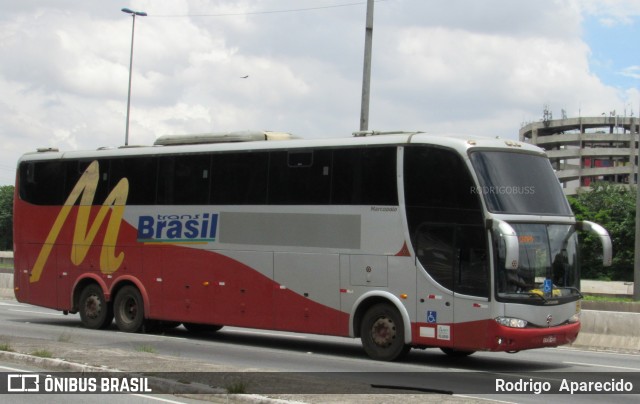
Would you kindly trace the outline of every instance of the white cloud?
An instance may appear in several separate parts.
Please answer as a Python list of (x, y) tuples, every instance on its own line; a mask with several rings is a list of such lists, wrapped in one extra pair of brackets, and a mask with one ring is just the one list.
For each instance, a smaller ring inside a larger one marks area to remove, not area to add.
[[(137, 0), (116, 6), (109, 2), (54, 0), (45, 3), (27, 0), (0, 5), (0, 120), (1, 158), (12, 165), (21, 153), (43, 146), (86, 149), (123, 144), (124, 136), (132, 18), (120, 12), (121, 5), (148, 12), (149, 16), (136, 19), (130, 138), (130, 144), (150, 143), (162, 134), (253, 129), (288, 130), (304, 137), (345, 136), (358, 129), (364, 32), (365, 4), (291, 13), (256, 14), (216, 17), (211, 15), (301, 8), (345, 3), (340, 1), (316, 0), (303, 3), (292, 0), (265, 1), (231, 0)], [(589, 70), (589, 45), (583, 42), (581, 20), (587, 14), (627, 24), (625, 15), (640, 16), (638, 1), (574, 0), (515, 2), (507, 0), (463, 1), (388, 0), (375, 5), (370, 124), (371, 129), (419, 129), (437, 133), (468, 133), (516, 138), (521, 122), (540, 119), (543, 105), (548, 103), (558, 116), (562, 107), (570, 115), (598, 113), (637, 101), (637, 91), (609, 88)], [(623, 74), (639, 74), (632, 67)]]
[(621, 71), (621, 74), (626, 76), (638, 79), (640, 79), (640, 65), (636, 65), (634, 66), (630, 66), (626, 68)]
[(602, 24), (609, 27), (620, 24), (630, 24), (634, 22), (634, 18), (640, 17), (640, 2), (633, 0), (571, 0), (585, 13), (591, 15), (596, 16)]

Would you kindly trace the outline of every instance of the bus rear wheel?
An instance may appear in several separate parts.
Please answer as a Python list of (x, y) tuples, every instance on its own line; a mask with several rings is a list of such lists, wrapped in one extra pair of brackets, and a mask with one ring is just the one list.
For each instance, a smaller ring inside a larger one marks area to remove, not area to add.
[(116, 324), (120, 331), (133, 333), (142, 331), (144, 324), (144, 303), (141, 295), (137, 288), (129, 285), (123, 287), (117, 294), (114, 303), (114, 313)]
[(114, 317), (112, 308), (108, 302), (106, 302), (104, 295), (100, 286), (96, 284), (90, 284), (81, 291), (79, 298), (79, 312), (82, 324), (87, 328), (92, 329), (103, 329), (109, 326), (112, 322)]
[(384, 361), (394, 361), (403, 358), (410, 351), (410, 346), (405, 344), (404, 339), (404, 326), (402, 318), (400, 314), (396, 308), (386, 303), (381, 303), (375, 305), (368, 309), (363, 317), (361, 324), (361, 340), (365, 351), (372, 359)]

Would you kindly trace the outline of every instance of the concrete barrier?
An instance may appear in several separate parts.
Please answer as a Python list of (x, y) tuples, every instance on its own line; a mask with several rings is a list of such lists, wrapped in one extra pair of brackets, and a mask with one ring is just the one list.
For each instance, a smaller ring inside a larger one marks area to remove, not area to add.
[(620, 281), (608, 281), (586, 280), (581, 280), (580, 285), (580, 292), (585, 295), (604, 296), (631, 297), (634, 292), (634, 282)]
[(0, 264), (11, 265), (13, 265), (14, 260), (13, 257), (13, 252), (9, 251), (0, 251)]
[(5, 298), (14, 297), (14, 293), (13, 274), (4, 273), (0, 273), (0, 297)]
[(640, 313), (632, 312), (602, 311), (594, 310), (583, 310), (581, 316), (581, 331), (574, 345), (580, 347), (595, 349), (610, 349), (632, 351), (640, 351)]

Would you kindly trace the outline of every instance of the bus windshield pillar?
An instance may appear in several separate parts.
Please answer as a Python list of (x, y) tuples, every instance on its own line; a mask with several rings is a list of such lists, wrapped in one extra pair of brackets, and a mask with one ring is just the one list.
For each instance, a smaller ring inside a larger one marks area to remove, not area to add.
[(504, 242), (505, 250), (505, 268), (513, 270), (517, 269), (519, 265), (519, 244), (516, 232), (507, 222), (501, 220), (493, 219), (492, 224), (493, 229)]

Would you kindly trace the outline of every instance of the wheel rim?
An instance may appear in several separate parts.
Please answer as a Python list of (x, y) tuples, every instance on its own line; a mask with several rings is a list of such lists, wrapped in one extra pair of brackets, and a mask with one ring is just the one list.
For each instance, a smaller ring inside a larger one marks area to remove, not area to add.
[(371, 330), (371, 334), (373, 342), (377, 345), (381, 347), (386, 347), (390, 346), (393, 342), (396, 336), (396, 330), (395, 325), (392, 320), (386, 317), (381, 317), (376, 320), (372, 326)]
[(96, 295), (92, 295), (86, 298), (84, 311), (87, 318), (94, 319), (98, 318), (102, 310), (102, 303), (100, 298)]
[(133, 322), (137, 318), (138, 310), (138, 305), (136, 299), (132, 298), (128, 298), (123, 304), (122, 309), (122, 318), (127, 322)]

